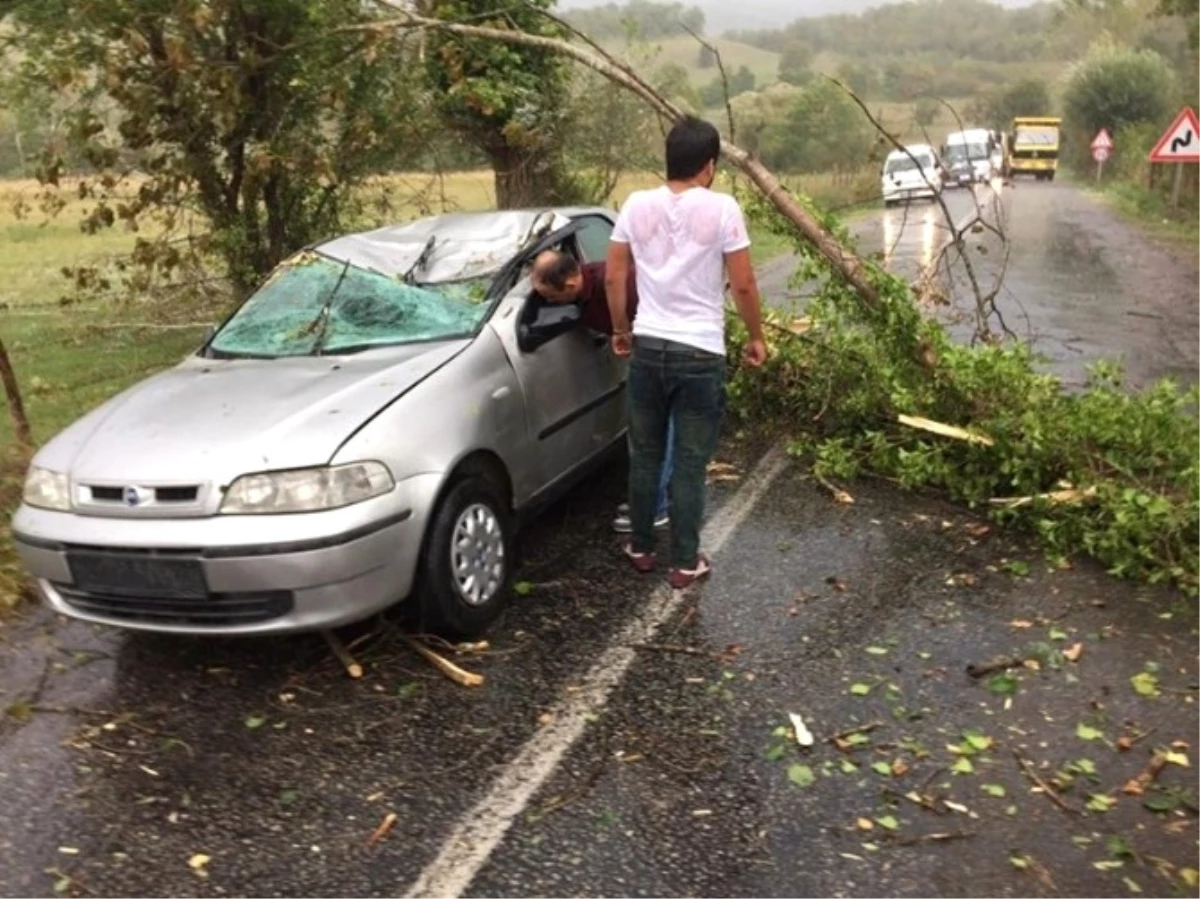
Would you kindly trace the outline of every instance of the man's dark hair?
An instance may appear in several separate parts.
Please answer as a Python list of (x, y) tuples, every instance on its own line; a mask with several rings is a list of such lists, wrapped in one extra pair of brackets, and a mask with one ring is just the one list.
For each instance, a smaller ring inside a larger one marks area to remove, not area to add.
[(709, 122), (689, 116), (676, 123), (666, 136), (666, 172), (668, 181), (685, 180), (694, 177), (711, 161), (716, 161), (720, 152), (720, 137), (716, 128)]
[(556, 291), (565, 289), (567, 280), (580, 272), (579, 262), (569, 253), (558, 251), (553, 251), (534, 261), (533, 275)]

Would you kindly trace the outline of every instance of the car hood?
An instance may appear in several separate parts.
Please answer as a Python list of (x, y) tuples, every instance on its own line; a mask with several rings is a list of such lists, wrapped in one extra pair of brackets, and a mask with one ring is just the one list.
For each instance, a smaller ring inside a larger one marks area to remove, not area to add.
[(122, 393), (64, 431), (38, 454), (37, 465), (71, 473), (73, 481), (145, 483), (224, 483), (242, 473), (319, 465), (328, 462), (342, 443), (377, 412), (462, 351), (469, 343), (468, 339), (370, 350), (350, 356), (217, 360), (194, 357)]

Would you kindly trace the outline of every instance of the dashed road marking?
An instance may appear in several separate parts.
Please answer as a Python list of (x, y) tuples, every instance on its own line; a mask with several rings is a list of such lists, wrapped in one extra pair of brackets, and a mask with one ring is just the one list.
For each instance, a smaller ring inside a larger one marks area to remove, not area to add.
[[(664, 586), (655, 591), (646, 605), (613, 640), (584, 677), (580, 689), (554, 707), (552, 722), (542, 727), (505, 767), (483, 798), (460, 819), (445, 840), (438, 854), (404, 894), (409, 897), (459, 897), (470, 885), (512, 825), (538, 791), (553, 774), (568, 751), (584, 733), (589, 720), (602, 709), (636, 657), (633, 646), (650, 641), (656, 631), (680, 607), (686, 594)], [(702, 543), (714, 558), (788, 464), (783, 445), (776, 445), (764, 455), (747, 479), (701, 531)]]

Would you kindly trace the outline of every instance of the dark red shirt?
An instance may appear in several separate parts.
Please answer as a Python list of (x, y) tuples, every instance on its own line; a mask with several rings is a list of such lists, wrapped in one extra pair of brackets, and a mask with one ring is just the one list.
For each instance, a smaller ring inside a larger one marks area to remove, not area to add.
[[(613, 327), (608, 305), (605, 285), (606, 263), (598, 262), (581, 265), (582, 283), (578, 300), (582, 311), (582, 324), (596, 332), (612, 335)], [(634, 266), (630, 265), (627, 282), (627, 315), (631, 324), (636, 314), (638, 299)]]

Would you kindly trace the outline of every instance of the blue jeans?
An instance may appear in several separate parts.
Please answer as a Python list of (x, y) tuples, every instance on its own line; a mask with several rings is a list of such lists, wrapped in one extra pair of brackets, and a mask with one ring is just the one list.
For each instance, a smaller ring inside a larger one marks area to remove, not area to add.
[(674, 445), (675, 433), (674, 420), (669, 418), (666, 436), (665, 453), (658, 490), (656, 508), (656, 520), (669, 514), (669, 486), (674, 464)]
[(699, 533), (704, 515), (707, 467), (715, 451), (725, 407), (725, 358), (678, 342), (636, 337), (628, 375), (630, 467), (629, 493), (633, 551), (652, 552), (654, 545), (653, 524), (663, 480), (668, 483), (671, 518), (670, 562), (672, 568), (694, 568), (699, 550)]

